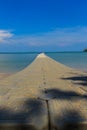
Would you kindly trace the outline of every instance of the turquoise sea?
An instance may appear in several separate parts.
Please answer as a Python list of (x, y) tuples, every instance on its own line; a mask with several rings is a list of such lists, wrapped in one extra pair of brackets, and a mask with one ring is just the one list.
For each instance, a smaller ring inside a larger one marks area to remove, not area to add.
[[(37, 53), (2, 53), (4, 54), (0, 54), (0, 72), (5, 73), (14, 73), (19, 71), (23, 69), (31, 63), (32, 63), (32, 62), (36, 57), (39, 54)], [(48, 56), (52, 58), (61, 63), (71, 67), (74, 68), (87, 71), (87, 53), (81, 52), (62, 52), (58, 53), (60, 52), (56, 53), (50, 52), (45, 54), (49, 55)]]

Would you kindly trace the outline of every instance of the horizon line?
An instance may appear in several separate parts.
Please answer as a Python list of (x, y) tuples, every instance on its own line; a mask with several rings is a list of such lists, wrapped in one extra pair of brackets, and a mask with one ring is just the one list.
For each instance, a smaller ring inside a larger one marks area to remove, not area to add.
[(71, 52), (71, 53), (75, 52), (79, 53), (80, 52), (85, 52), (83, 51), (33, 51), (29, 52), (31, 51), (27, 52), (26, 51), (24, 52), (20, 52), (16, 51), (18, 52), (0, 52), (0, 54), (9, 54), (14, 53), (12, 54), (17, 53), (62, 53), (67, 52), (65, 53)]

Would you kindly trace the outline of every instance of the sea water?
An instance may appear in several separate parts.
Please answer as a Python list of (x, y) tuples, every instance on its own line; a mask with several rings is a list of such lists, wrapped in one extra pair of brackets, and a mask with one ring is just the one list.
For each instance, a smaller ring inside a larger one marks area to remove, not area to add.
[[(33, 62), (36, 57), (39, 54), (37, 53), (3, 53), (5, 54), (0, 54), (0, 73), (14, 73), (20, 71), (26, 67)], [(56, 53), (50, 52), (48, 53), (46, 53), (46, 55), (61, 63), (73, 68), (74, 68), (87, 71), (87, 53), (81, 52), (62, 52), (58, 53), (60, 52)]]
[(6, 53), (4, 54), (0, 54), (0, 73), (14, 73), (20, 71), (26, 67), (31, 63), (32, 63), (32, 62), (35, 58), (37, 54), (35, 53), (28, 53), (30, 54), (22, 53)]
[(59, 62), (63, 64), (73, 68), (87, 71), (87, 53), (83, 52), (64, 52), (60, 53), (48, 53), (48, 57), (49, 56)]

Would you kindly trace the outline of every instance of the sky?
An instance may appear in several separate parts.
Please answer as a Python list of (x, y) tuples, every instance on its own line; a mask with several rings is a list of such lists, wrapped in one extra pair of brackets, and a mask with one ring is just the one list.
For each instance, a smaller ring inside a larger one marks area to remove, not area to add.
[(50, 51), (54, 51), (52, 52), (59, 51), (81, 51), (87, 48), (87, 0), (0, 0), (0, 52), (34, 52), (41, 51), (39, 52)]

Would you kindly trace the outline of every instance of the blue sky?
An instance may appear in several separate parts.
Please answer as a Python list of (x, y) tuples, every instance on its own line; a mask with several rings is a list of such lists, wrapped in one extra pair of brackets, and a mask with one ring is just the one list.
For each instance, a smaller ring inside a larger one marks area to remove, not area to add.
[(17, 52), (22, 51), (20, 52), (27, 51), (76, 51), (80, 51), (87, 47), (87, 1), (85, 0), (0, 0), (0, 52)]

